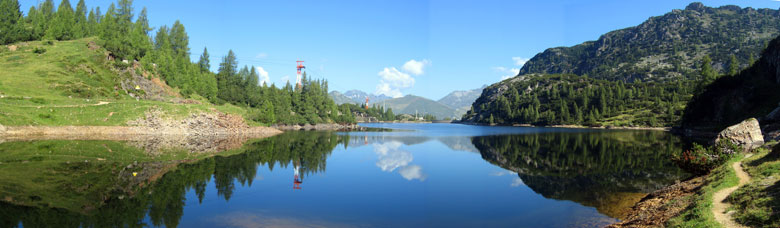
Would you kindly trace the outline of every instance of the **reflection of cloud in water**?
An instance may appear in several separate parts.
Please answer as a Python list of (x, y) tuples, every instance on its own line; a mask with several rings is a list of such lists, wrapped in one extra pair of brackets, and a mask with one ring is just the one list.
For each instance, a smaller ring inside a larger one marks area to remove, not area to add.
[(396, 141), (392, 141), (386, 143), (378, 144), (374, 144), (374, 149), (378, 156), (376, 165), (382, 169), (382, 171), (391, 172), (400, 167), (408, 165), (413, 159), (413, 157), (410, 152), (400, 150), (401, 143)]
[(517, 187), (523, 185), (525, 185), (522, 179), (519, 176), (518, 177), (516, 172), (504, 170), (505, 171), (499, 171), (488, 174), (491, 176), (495, 176), (499, 177), (508, 175), (512, 176), (511, 175), (515, 176), (510, 184), (511, 187)]
[(492, 176), (499, 176), (512, 175), (516, 175), (516, 173), (515, 172), (507, 171), (499, 171), (489, 174)]
[(423, 168), (418, 165), (413, 165), (409, 166), (406, 166), (400, 169), (399, 172), (405, 179), (410, 180), (419, 179), (417, 180), (423, 181), (425, 180), (427, 176), (423, 172), (422, 174), (422, 169)]
[(408, 180), (412, 180), (416, 179), (421, 181), (425, 180), (427, 176), (422, 172), (422, 167), (418, 165), (409, 165), (413, 160), (413, 156), (410, 152), (401, 150), (400, 148), (403, 144), (398, 141), (388, 141), (390, 142), (372, 144), (375, 152), (378, 156), (376, 164), (382, 171), (391, 172), (399, 168), (399, 173), (404, 178)]
[(212, 221), (216, 223), (215, 225), (219, 227), (239, 227), (243, 228), (266, 227), (359, 227), (358, 225), (346, 224), (313, 219), (305, 219), (293, 217), (285, 217), (273, 215), (265, 215), (260, 213), (238, 212), (232, 212), (230, 213), (216, 216)]
[(515, 187), (522, 186), (520, 185), (525, 185), (523, 181), (520, 177), (515, 177), (510, 185), (510, 186)]

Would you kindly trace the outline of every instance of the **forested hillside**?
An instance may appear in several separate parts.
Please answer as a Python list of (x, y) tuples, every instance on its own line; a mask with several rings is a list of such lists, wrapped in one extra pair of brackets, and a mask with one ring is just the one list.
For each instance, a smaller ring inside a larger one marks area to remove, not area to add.
[[(149, 80), (162, 79), (166, 85), (174, 88), (184, 98), (204, 99), (208, 102), (216, 104), (230, 103), (247, 109), (246, 118), (262, 123), (302, 124), (306, 123), (355, 122), (350, 112), (340, 112), (338, 106), (329, 98), (327, 81), (305, 77), (301, 85), (296, 88), (289, 84), (281, 88), (271, 85), (260, 85), (255, 67), (245, 66), (240, 69), (235, 53), (231, 51), (224, 56), (216, 74), (210, 71), (209, 53), (205, 48), (198, 62), (191, 62), (190, 57), (189, 37), (183, 24), (177, 21), (170, 26), (161, 26), (155, 33), (149, 26), (146, 8), (134, 16), (133, 0), (119, 0), (103, 13), (100, 8), (88, 9), (83, 0), (79, 1), (74, 9), (68, 0), (62, 0), (56, 9), (53, 0), (46, 0), (28, 10), (26, 14), (22, 13), (17, 0), (1, 0), (0, 8), (0, 44), (8, 44), (2, 51), (29, 51), (42, 56), (48, 49), (44, 46), (26, 49), (30, 41), (42, 41), (47, 45), (59, 45), (58, 41), (74, 40), (89, 37), (96, 37), (89, 48), (94, 51), (103, 48), (107, 51), (105, 60), (93, 59), (87, 60), (106, 70), (99, 71), (115, 72), (115, 77), (121, 77), (120, 72), (128, 72), (140, 75)], [(116, 79), (99, 89), (110, 92), (101, 94), (90, 93), (89, 98), (114, 98), (131, 95), (120, 89), (122, 80)], [(94, 69), (72, 73), (92, 75)], [(25, 94), (10, 94), (24, 97), (37, 95), (33, 92)], [(151, 93), (141, 88), (133, 94)], [(45, 89), (63, 89), (53, 86)], [(103, 65), (100, 61), (106, 61), (111, 64)], [(0, 78), (11, 76), (5, 73)], [(79, 63), (74, 63), (76, 68), (80, 67)], [(6, 60), (14, 61), (12, 56)], [(60, 67), (69, 67), (65, 64)]]
[(768, 114), (780, 106), (780, 67), (780, 36), (769, 43), (769, 47), (762, 52), (762, 56), (754, 65), (738, 74), (731, 76), (720, 77), (704, 89), (701, 94), (693, 98), (686, 108), (683, 118), (683, 127), (687, 129), (709, 131), (716, 131), (727, 126), (732, 125), (751, 117), (759, 118), (765, 132), (777, 130), (779, 126), (768, 126), (772, 123), (779, 121), (780, 113), (776, 113), (774, 117), (764, 118)]
[(519, 123), (541, 125), (562, 125), (571, 124), (597, 126), (667, 126), (679, 120), (679, 116), (687, 99), (679, 94), (688, 94), (692, 85), (682, 81), (674, 83), (627, 83), (610, 81), (568, 74), (555, 74), (545, 75), (529, 74), (506, 80), (488, 87), (474, 104), (473, 108), (464, 116), (464, 120), (488, 124), (500, 124), (505, 125)]
[(652, 18), (638, 26), (607, 33), (597, 40), (566, 48), (551, 48), (531, 59), (520, 71), (520, 75), (489, 86), (474, 103), (471, 109), (463, 118), (466, 122), (501, 124), (520, 124), (553, 125), (566, 124), (600, 126), (644, 126), (663, 127), (678, 126), (685, 106), (695, 94), (701, 93), (705, 87), (723, 75), (735, 75), (755, 61), (768, 42), (780, 33), (780, 10), (741, 8), (734, 6), (725, 6), (717, 8), (706, 7), (699, 3), (693, 3), (684, 10), (677, 10), (662, 16)]
[(729, 66), (733, 56), (742, 68), (746, 67), (756, 59), (769, 40), (780, 34), (780, 11), (772, 9), (741, 8), (733, 5), (716, 8), (707, 7), (700, 3), (692, 3), (683, 10), (676, 10), (661, 16), (652, 17), (638, 26), (613, 31), (605, 34), (595, 41), (590, 41), (571, 47), (558, 47), (548, 49), (530, 59), (519, 71), (519, 75), (534, 73), (544, 73), (548, 74), (569, 73), (603, 79), (629, 81), (640, 80), (644, 81), (696, 76), (698, 63), (703, 56), (709, 56), (713, 62), (713, 68), (717, 73), (725, 74), (730, 72)]

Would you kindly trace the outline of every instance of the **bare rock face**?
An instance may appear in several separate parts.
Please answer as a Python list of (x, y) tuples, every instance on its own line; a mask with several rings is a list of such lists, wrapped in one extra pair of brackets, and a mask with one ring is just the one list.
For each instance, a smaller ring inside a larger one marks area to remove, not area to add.
[(758, 121), (754, 118), (750, 118), (738, 124), (729, 127), (719, 133), (715, 141), (716, 142), (724, 139), (729, 140), (733, 143), (744, 147), (749, 148), (762, 145), (764, 143), (764, 139)]

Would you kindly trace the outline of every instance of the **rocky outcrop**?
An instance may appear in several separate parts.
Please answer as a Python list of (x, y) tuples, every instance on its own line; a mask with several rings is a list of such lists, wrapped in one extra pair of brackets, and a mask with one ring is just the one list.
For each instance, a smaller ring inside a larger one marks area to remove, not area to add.
[(733, 143), (745, 147), (750, 147), (759, 146), (764, 143), (764, 139), (758, 121), (754, 118), (750, 118), (738, 124), (729, 127), (719, 133), (715, 141), (715, 142), (719, 142), (721, 140), (729, 140)]
[(732, 5), (715, 8), (709, 7), (695, 1), (683, 10), (674, 10), (663, 15), (652, 17), (639, 25), (606, 33), (594, 41), (590, 41), (571, 47), (554, 47), (536, 55), (523, 65), (518, 75), (533, 73), (570, 73), (608, 80), (652, 80), (664, 78), (677, 78), (698, 72), (698, 62), (703, 55), (716, 56), (713, 60), (713, 66), (715, 70), (725, 74), (728, 64), (728, 56), (735, 53), (740, 63), (747, 63), (750, 55), (758, 53), (764, 48), (762, 44), (780, 33), (776, 25), (780, 22), (779, 11), (775, 9), (764, 9), (742, 8)]

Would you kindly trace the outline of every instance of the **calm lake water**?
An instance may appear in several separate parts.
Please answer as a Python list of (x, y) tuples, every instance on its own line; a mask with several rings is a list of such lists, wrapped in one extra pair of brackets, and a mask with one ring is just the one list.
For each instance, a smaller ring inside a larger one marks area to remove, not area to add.
[(106, 141), (47, 141), (7, 142), (0, 144), (0, 227), (156, 226), (177, 227), (598, 227), (614, 222), (631, 206), (647, 193), (690, 176), (670, 162), (670, 154), (682, 148), (682, 140), (668, 133), (653, 131), (618, 131), (550, 128), (491, 127), (445, 124), (365, 124), (364, 126), (397, 129), (383, 132), (290, 132), (267, 139), (253, 140), (210, 140), (192, 139), (120, 142)]

